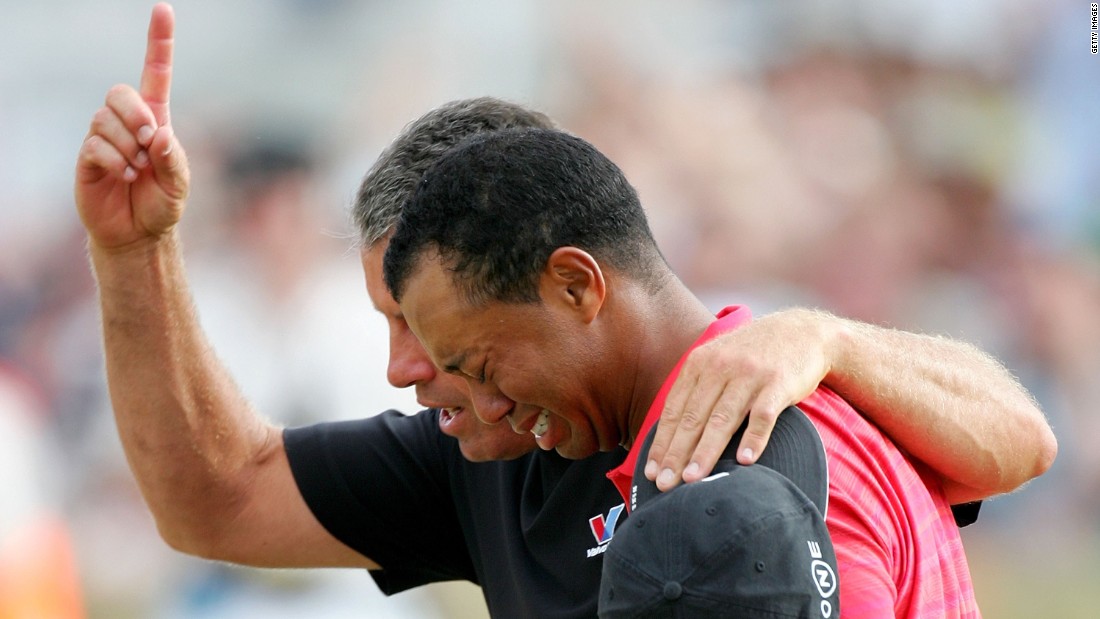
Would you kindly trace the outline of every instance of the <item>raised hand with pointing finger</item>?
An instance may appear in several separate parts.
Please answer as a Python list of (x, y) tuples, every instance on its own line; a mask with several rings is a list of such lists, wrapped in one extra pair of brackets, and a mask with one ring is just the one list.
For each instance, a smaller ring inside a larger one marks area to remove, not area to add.
[(89, 131), (79, 151), (74, 192), (77, 207), (93, 246), (101, 250), (120, 251), (146, 240), (154, 240), (171, 231), (181, 218), (189, 188), (189, 170), (185, 154), (171, 129), (169, 107), (173, 55), (174, 15), (170, 5), (160, 3), (153, 8), (148, 34), (148, 43), (139, 90), (123, 83), (108, 90), (105, 105), (95, 112)]

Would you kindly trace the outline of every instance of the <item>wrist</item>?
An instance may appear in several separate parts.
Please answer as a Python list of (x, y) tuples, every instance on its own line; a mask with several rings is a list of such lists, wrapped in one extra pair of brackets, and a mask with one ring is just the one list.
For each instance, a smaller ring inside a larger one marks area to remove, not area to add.
[(159, 255), (165, 255), (177, 253), (180, 243), (177, 232), (173, 229), (157, 236), (147, 236), (123, 245), (109, 246), (97, 243), (95, 239), (89, 235), (87, 242), (88, 252), (94, 266), (113, 264), (123, 265), (145, 263)]
[(842, 387), (846, 377), (850, 375), (850, 362), (852, 351), (856, 349), (857, 329), (857, 324), (822, 310), (809, 310), (813, 315), (815, 328), (818, 331), (824, 354), (825, 372), (824, 382), (834, 387)]
[(182, 264), (181, 242), (174, 230), (159, 236), (145, 238), (122, 246), (108, 247), (97, 244), (92, 238), (88, 239), (88, 252), (90, 261), (100, 287), (112, 287), (113, 282), (125, 287), (131, 287), (155, 273), (164, 273), (166, 265)]

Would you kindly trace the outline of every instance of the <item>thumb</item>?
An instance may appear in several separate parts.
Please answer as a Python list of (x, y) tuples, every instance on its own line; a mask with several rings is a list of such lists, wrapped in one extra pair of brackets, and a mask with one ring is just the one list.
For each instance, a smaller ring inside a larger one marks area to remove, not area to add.
[(182, 200), (186, 198), (189, 190), (189, 168), (185, 152), (175, 135), (171, 125), (164, 125), (157, 129), (148, 149), (150, 160), (157, 183), (168, 196), (175, 200)]

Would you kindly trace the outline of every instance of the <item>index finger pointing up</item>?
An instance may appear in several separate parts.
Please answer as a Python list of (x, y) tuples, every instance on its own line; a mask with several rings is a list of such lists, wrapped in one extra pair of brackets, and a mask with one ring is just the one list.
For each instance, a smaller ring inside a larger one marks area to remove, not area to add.
[(140, 95), (150, 107), (159, 127), (169, 124), (169, 99), (171, 82), (174, 39), (174, 14), (171, 5), (162, 2), (154, 6), (149, 25), (146, 55), (141, 77), (140, 88)]

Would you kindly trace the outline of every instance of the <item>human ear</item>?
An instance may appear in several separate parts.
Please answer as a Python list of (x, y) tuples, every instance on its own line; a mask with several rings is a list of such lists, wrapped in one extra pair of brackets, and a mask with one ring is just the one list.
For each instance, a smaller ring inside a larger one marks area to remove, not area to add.
[(540, 279), (540, 294), (545, 302), (561, 304), (571, 311), (577, 312), (584, 322), (591, 322), (599, 312), (606, 295), (606, 283), (603, 272), (595, 258), (583, 250), (575, 247), (566, 246), (556, 249), (548, 259)]

